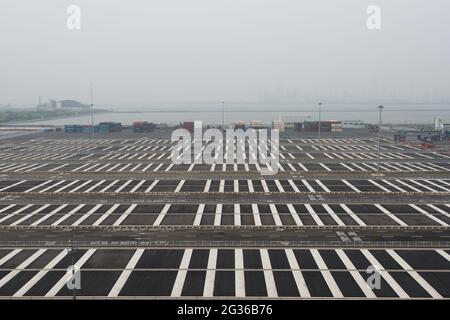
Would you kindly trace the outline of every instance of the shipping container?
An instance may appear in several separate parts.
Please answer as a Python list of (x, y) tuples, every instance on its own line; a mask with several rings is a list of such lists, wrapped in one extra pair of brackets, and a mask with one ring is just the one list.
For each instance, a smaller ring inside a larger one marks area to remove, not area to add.
[(187, 122), (183, 122), (181, 126), (183, 128), (191, 132), (195, 131), (194, 130), (194, 123), (193, 121), (189, 121)]
[(133, 123), (133, 132), (150, 132), (154, 130), (155, 125), (146, 121), (136, 121), (134, 122)]
[(278, 129), (280, 133), (285, 131), (285, 126), (284, 121), (280, 120), (274, 120), (272, 123), (272, 128), (274, 129)]
[(303, 131), (303, 123), (299, 122), (295, 123), (293, 123), (293, 127), (295, 131), (299, 132)]
[(250, 122), (250, 128), (258, 129), (260, 128), (264, 128), (264, 125), (262, 121), (258, 120), (253, 120), (251, 121)]

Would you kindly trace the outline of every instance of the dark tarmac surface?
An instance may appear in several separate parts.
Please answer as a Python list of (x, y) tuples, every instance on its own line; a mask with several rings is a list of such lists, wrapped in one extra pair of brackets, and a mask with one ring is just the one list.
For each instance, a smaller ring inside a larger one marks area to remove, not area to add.
[[(74, 257), (80, 268), (81, 289), (76, 290), (77, 297), (155, 298), (162, 297), (170, 298), (185, 297), (232, 298), (236, 296), (248, 298), (333, 298), (337, 299), (354, 298), (449, 298), (450, 262), (448, 251), (427, 249), (369, 249), (267, 249), (186, 249), (102, 249), (92, 250), (78, 249)], [(14, 256), (12, 249), (0, 249), (0, 298), (50, 298), (54, 297), (71, 298), (73, 292), (64, 286), (66, 268), (71, 260), (66, 250), (56, 249), (17, 249)], [(380, 287), (372, 288), (366, 287), (364, 281), (371, 275), (366, 269), (372, 265), (371, 259), (376, 259), (381, 276)], [(15, 273), (14, 280), (5, 280), (11, 273)], [(24, 268), (17, 267), (36, 260)], [(46, 269), (39, 269), (43, 265), (47, 265)], [(135, 258), (133, 266), (128, 265)]]
[[(276, 176), (260, 176), (255, 165), (194, 165), (172, 166), (169, 157), (171, 144), (167, 131), (144, 135), (125, 133), (97, 136), (92, 140), (81, 134), (47, 133), (4, 140), (0, 148), (0, 298), (71, 298), (73, 292), (66, 287), (66, 270), (73, 262), (66, 249), (70, 245), (75, 248), (72, 259), (81, 270), (82, 288), (75, 293), (82, 298), (105, 297), (130, 299), (179, 298), (287, 298), (338, 299), (369, 298), (406, 299), (421, 298), (450, 299), (450, 155), (435, 153), (383, 139), (380, 176), (376, 174), (377, 145), (376, 135), (353, 131), (345, 134), (325, 135), (320, 143), (313, 134), (292, 137), (287, 134), (280, 140), (280, 170)], [(379, 289), (367, 287), (368, 266), (376, 266), (381, 277)]]
[[(35, 243), (40, 246), (39, 241), (47, 241), (49, 246), (58, 245), (66, 246), (69, 241), (78, 242), (87, 246), (102, 242), (109, 246), (140, 246), (146, 243), (155, 246), (191, 246), (196, 243), (200, 246), (208, 246), (210, 242), (216, 242), (220, 245), (227, 246), (235, 246), (240, 242), (244, 245), (254, 246), (251, 242), (264, 243), (281, 246), (286, 245), (286, 242), (297, 243), (310, 241), (314, 243), (339, 247), (344, 246), (360, 246), (369, 242), (376, 242), (372, 245), (380, 242), (379, 246), (383, 246), (387, 242), (399, 247), (408, 246), (420, 246), (422, 242), (441, 242), (443, 246), (450, 246), (450, 238), (448, 230), (404, 230), (400, 229), (394, 230), (348, 230), (344, 229), (332, 230), (325, 230), (321, 228), (314, 230), (301, 229), (293, 230), (280, 228), (271, 230), (206, 230), (192, 229), (182, 230), (126, 231), (90, 230), (75, 230), (71, 231), (59, 230), (34, 230), (0, 231), (1, 239), (0, 244), (15, 243), (15, 241), (23, 242), (25, 246)], [(342, 231), (346, 236), (339, 235)]]

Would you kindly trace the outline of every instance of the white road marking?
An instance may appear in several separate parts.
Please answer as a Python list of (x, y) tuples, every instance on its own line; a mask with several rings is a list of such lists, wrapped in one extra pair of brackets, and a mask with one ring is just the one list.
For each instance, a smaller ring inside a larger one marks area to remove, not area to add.
[(86, 205), (84, 204), (80, 204), (70, 211), (64, 215), (56, 221), (50, 225), (54, 226), (59, 225), (61, 223), (69, 217), (75, 213), (83, 207)]
[(204, 208), (205, 208), (205, 204), (199, 204), (195, 218), (193, 224), (194, 226), (198, 226), (200, 225), (203, 214)]
[(205, 187), (203, 192), (205, 193), (209, 192), (211, 184), (211, 180), (209, 178), (206, 182)]
[(171, 206), (170, 204), (166, 204), (163, 208), (161, 212), (158, 216), (153, 224), (155, 226), (159, 226), (163, 220), (166, 214), (170, 208)]
[(318, 266), (323, 277), (334, 298), (342, 298), (344, 297), (342, 293), (334, 279), (332, 275), (317, 249), (310, 249), (310, 251), (314, 259), (314, 260)]
[(267, 249), (260, 249), (260, 252), (263, 270), (264, 278), (265, 278), (266, 290), (269, 298), (274, 297), (278, 297), (278, 295), (274, 278), (272, 270), (272, 268), (269, 256), (268, 251)]
[(303, 225), (303, 224), (297, 212), (292, 204), (287, 204), (288, 209), (296, 224), (297, 225)]
[(209, 254), (207, 268), (203, 293), (203, 297), (212, 297), (214, 292), (214, 288), (215, 276), (217, 260), (217, 249), (214, 248), (209, 250)]
[(34, 276), (24, 285), (12, 296), (14, 297), (21, 297), (27, 293), (36, 283), (40, 280), (52, 269), (67, 255), (68, 251), (66, 249), (64, 250), (63, 250), (54, 258), (41, 270)]
[(288, 179), (288, 182), (294, 191), (295, 192), (300, 192), (298, 188), (295, 184), (291, 179)]
[(260, 226), (262, 225), (258, 207), (257, 204), (252, 204), (252, 209), (255, 225)]
[(26, 191), (23, 192), (25, 193), (32, 192), (34, 190), (39, 188), (52, 182), (54, 181), (52, 180), (48, 180), (35, 186), (26, 190)]
[(39, 249), (33, 254), (23, 262), (14, 269), (7, 274), (2, 278), (0, 280), (0, 288), (1, 288), (17, 275), (21, 271), (27, 267), (43, 254), (47, 249)]
[(264, 192), (269, 193), (270, 191), (266, 182), (263, 178), (261, 181), (261, 184), (263, 188)]
[(33, 206), (33, 204), (29, 204), (27, 205), (22, 207), (17, 210), (12, 212), (1, 218), (0, 219), (0, 223), (7, 220), (12, 217), (26, 210), (32, 206)]
[(379, 204), (374, 204), (375, 206), (376, 207), (385, 214), (400, 225), (403, 226), (408, 226), (407, 224), (400, 219), (385, 208)]
[(301, 180), (304, 185), (305, 185), (309, 192), (316, 192), (307, 181), (308, 180), (301, 179), (303, 180)]
[(115, 180), (113, 181), (105, 187), (99, 191), (101, 193), (105, 192), (113, 186), (118, 182), (121, 180)]
[(292, 249), (285, 249), (285, 251), (290, 267), (291, 270), (293, 274), (296, 285), (301, 297), (307, 298), (311, 297), (310, 293), (303, 276), (294, 253)]
[(130, 191), (130, 193), (133, 193), (141, 187), (146, 181), (147, 180), (141, 180), (140, 182), (133, 187)]
[(30, 213), (26, 215), (21, 218), (10, 224), (10, 226), (15, 226), (21, 223), (29, 218), (34, 215), (38, 213), (46, 208), (50, 206), (50, 204), (47, 204), (42, 206), (37, 208), (37, 209)]
[[(45, 297), (54, 297), (67, 283), (71, 276), (71, 271), (68, 271), (50, 290), (46, 293)], [(95, 253), (96, 249), (89, 249), (74, 265), (75, 269), (81, 269), (81, 268), (90, 257)]]
[(233, 251), (235, 251), (235, 293), (236, 297), (244, 297), (246, 296), (245, 285), (245, 277), (244, 268), (243, 255), (243, 251), (241, 248), (237, 248)]
[(410, 276), (433, 298), (437, 299), (441, 299), (443, 298), (425, 279), (417, 272), (402, 258), (392, 249), (386, 249), (386, 250), (391, 257), (406, 271), (407, 271)]
[(439, 208), (432, 204), (428, 204), (427, 206), (435, 210), (449, 218), (450, 218), (450, 214), (443, 210)]
[(432, 185), (441, 189), (445, 191), (450, 192), (450, 189), (443, 186), (441, 186), (435, 183), (430, 180), (426, 179), (424, 179), (424, 181)]
[(275, 205), (273, 204), (269, 204), (270, 209), (273, 217), (274, 219), (275, 225), (280, 226), (284, 225), (283, 224), (278, 213), (278, 211)]
[(180, 191), (183, 186), (185, 182), (185, 180), (180, 180), (180, 181), (174, 191), (176, 193), (180, 192)]
[(391, 193), (391, 191), (383, 186), (377, 183), (376, 181), (372, 180), (369, 179), (368, 181), (382, 190), (386, 192)]
[(423, 209), (414, 204), (409, 204), (409, 206), (410, 206), (419, 212), (423, 214), (440, 225), (443, 226), (449, 226), (447, 223), (441, 220), (435, 216), (431, 214)]
[(362, 226), (366, 226), (366, 223), (363, 222), (348, 206), (344, 204), (340, 204), (340, 205), (346, 212), (347, 213), (351, 216), (353, 220), (355, 220), (358, 225)]
[(341, 181), (349, 187), (354, 191), (357, 193), (358, 193), (362, 192), (356, 187), (352, 184), (346, 180), (342, 179)]
[(214, 226), (219, 226), (221, 225), (222, 211), (222, 204), (217, 204), (216, 206), (216, 210), (214, 218)]
[(118, 193), (122, 191), (125, 188), (132, 182), (134, 181), (132, 180), (128, 180), (120, 186), (114, 191), (114, 193)]
[(115, 204), (101, 216), (91, 225), (95, 226), (98, 226), (114, 211), (121, 205), (119, 204)]
[(448, 253), (441, 249), (438, 250), (434, 250), (448, 261), (450, 262), (450, 255)]
[(378, 270), (380, 274), (399, 297), (404, 299), (410, 297), (395, 280), (383, 267), (375, 257), (366, 249), (361, 249), (362, 254), (364, 255), (371, 264), (373, 266)]
[(80, 185), (76, 187), (69, 191), (69, 193), (73, 193), (87, 185), (93, 181), (94, 180), (88, 180), (86, 181)]
[(241, 224), (241, 217), (240, 208), (240, 204), (234, 204), (234, 225), (236, 226), (240, 226)]
[(376, 296), (365, 280), (351, 261), (342, 249), (334, 249), (346, 268), (365, 295), (368, 298), (376, 298)]
[(331, 192), (328, 188), (328, 187), (323, 184), (320, 180), (316, 179), (315, 182), (326, 192)]
[(15, 249), (13, 250), (0, 259), (0, 266), (1, 266), (12, 258), (24, 249)]
[(184, 252), (178, 272), (172, 289), (171, 296), (172, 297), (180, 297), (184, 286), (184, 284), (189, 266), (193, 250), (193, 249), (189, 248), (184, 250)]
[(87, 193), (93, 190), (98, 187), (106, 181), (107, 180), (101, 180), (95, 184), (84, 191), (84, 193)]
[(325, 204), (321, 204), (330, 215), (336, 223), (340, 226), (345, 226), (345, 224), (339, 217), (332, 209), (329, 205)]
[(283, 187), (278, 179), (275, 179), (274, 181), (279, 191), (279, 192), (284, 193), (285, 191)]
[(138, 204), (131, 204), (127, 209), (113, 224), (113, 226), (117, 226), (119, 225), (130, 215), (137, 205)]
[(329, 172), (332, 171), (329, 167), (322, 163), (319, 163), (319, 165), (323, 167), (325, 170)]
[(237, 180), (233, 180), (233, 192), (235, 192), (235, 193), (239, 192), (239, 181)]
[(401, 192), (405, 192), (407, 191), (403, 189), (394, 184), (387, 180), (383, 179), (382, 181), (392, 187), (396, 189)]
[(143, 192), (149, 192), (158, 184), (159, 180), (156, 180), (152, 182), (152, 184)]
[(313, 219), (316, 223), (316, 224), (320, 226), (324, 226), (324, 224), (317, 214), (311, 206), (310, 204), (304, 204), (304, 205)]
[[(356, 171), (354, 169), (344, 163), (340, 163), (340, 165), (341, 165), (348, 169), (348, 170), (354, 172), (352, 171)], [(366, 171), (365, 169), (364, 171)]]
[(422, 190), (418, 189), (413, 186), (412, 186), (401, 180), (397, 179), (395, 181), (411, 189), (416, 192), (423, 192)]
[[(103, 206), (102, 204), (98, 204), (95, 206), (82, 216), (76, 221), (71, 225), (73, 226), (77, 226), (79, 225), (92, 214), (98, 210), (101, 206)], [(80, 207), (79, 205), (78, 207)]]

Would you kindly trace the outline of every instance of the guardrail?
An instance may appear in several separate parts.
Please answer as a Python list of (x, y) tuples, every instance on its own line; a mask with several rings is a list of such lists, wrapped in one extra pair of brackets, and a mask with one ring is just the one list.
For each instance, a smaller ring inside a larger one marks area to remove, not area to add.
[(333, 248), (337, 247), (356, 248), (450, 248), (450, 241), (349, 241), (347, 242), (335, 240), (309, 240), (291, 241), (259, 240), (175, 240), (149, 240), (147, 241), (0, 241), (0, 247), (29, 247), (66, 248), (70, 246), (80, 248), (101, 248), (122, 247), (126, 248), (133, 247), (160, 248), (234, 248), (236, 247), (251, 248)]
[(164, 231), (187, 230), (282, 230), (280, 231), (289, 230), (378, 230), (415, 231), (419, 230), (436, 231), (450, 231), (450, 226), (428, 225), (412, 225), (408, 226), (392, 225), (368, 225), (364, 226), (354, 225), (347, 225), (343, 226), (337, 225), (325, 225), (321, 226), (317, 225), (241, 225), (200, 225), (196, 226), (192, 225), (120, 225), (116, 226), (112, 225), (80, 225), (76, 226), (68, 225), (35, 225), (37, 226), (23, 225), (12, 226), (6, 225), (0, 225), (0, 230), (10, 231), (29, 230), (41, 230), (50, 231), (54, 230), (65, 231), (77, 231), (81, 230), (90, 231), (120, 231), (124, 232), (129, 231)]
[(225, 192), (211, 191), (207, 192), (199, 191), (195, 192), (191, 191), (184, 191), (176, 192), (172, 191), (168, 192), (162, 192), (158, 191), (154, 192), (89, 192), (88, 193), (82, 192), (41, 192), (37, 191), (27, 192), (9, 192), (1, 192), (0, 195), (29, 195), (50, 196), (48, 195), (57, 196), (70, 196), (83, 195), (84, 197), (89, 196), (110, 196), (127, 195), (132, 194), (136, 196), (149, 195), (155, 196), (176, 195), (181, 196), (200, 195), (203, 197), (207, 195), (231, 195), (229, 194), (238, 195), (317, 195), (328, 196), (332, 195), (337, 196), (352, 196), (379, 195), (402, 196), (408, 195), (419, 196), (440, 195), (438, 196), (446, 195), (450, 196), (450, 192), (446, 191), (438, 192), (425, 191), (421, 192), (388, 192), (382, 191), (378, 192), (368, 191), (355, 192), (343, 191), (337, 191), (327, 192), (323, 191), (311, 192), (272, 191), (267, 192), (261, 191), (249, 192), (245, 191), (239, 192)]

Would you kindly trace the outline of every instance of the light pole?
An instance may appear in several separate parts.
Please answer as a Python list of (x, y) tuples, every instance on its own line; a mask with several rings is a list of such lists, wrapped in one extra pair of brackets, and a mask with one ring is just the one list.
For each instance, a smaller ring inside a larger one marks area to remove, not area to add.
[(90, 103), (91, 111), (91, 122), (92, 138), (94, 138), (94, 109), (93, 92), (93, 84), (91, 80), (90, 82), (90, 95), (91, 105)]
[(319, 142), (320, 144), (321, 136), (321, 110), (322, 102), (320, 102), (318, 103), (319, 109), (319, 116), (318, 131)]
[(379, 116), (378, 135), (378, 156), (377, 171), (379, 174), (380, 169), (381, 151), (381, 132), (382, 114), (382, 110), (384, 107), (385, 106), (381, 105), (377, 107), (379, 110)]
[(225, 130), (224, 119), (224, 101), (221, 102), (222, 106), (222, 130)]

